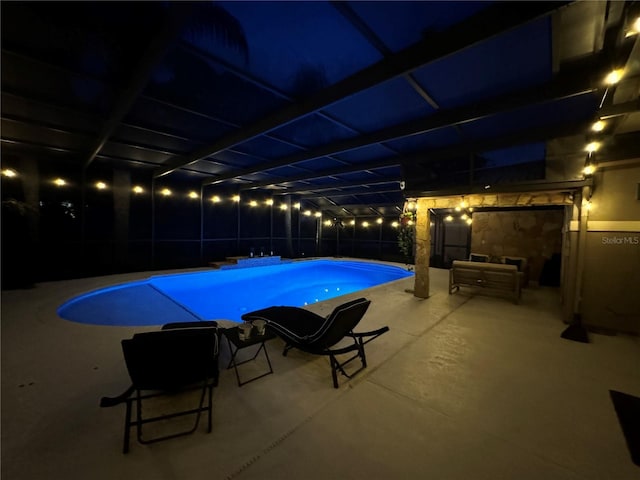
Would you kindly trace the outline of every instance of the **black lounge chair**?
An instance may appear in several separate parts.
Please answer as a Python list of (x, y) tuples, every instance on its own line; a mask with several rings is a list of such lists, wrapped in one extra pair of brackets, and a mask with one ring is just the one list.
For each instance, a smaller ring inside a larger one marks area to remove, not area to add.
[[(259, 319), (267, 321), (266, 328), (274, 332), (286, 342), (283, 353), (285, 357), (290, 349), (295, 348), (312, 354), (325, 355), (329, 356), (334, 387), (338, 389), (337, 371), (347, 378), (351, 378), (367, 366), (364, 345), (390, 329), (386, 326), (374, 331), (359, 333), (352, 332), (369, 308), (370, 301), (364, 298), (359, 298), (336, 307), (330, 315), (326, 318), (299, 307), (283, 306), (275, 306), (247, 313), (242, 316), (243, 320), (250, 321)], [(353, 360), (359, 358), (361, 362), (361, 367), (349, 374), (345, 371), (344, 367)], [(337, 360), (336, 356), (350, 353), (355, 353), (347, 359), (341, 362)], [(351, 339), (353, 343), (340, 347), (336, 345), (345, 338)]]
[[(218, 345), (219, 337), (216, 321), (202, 322), (175, 323), (164, 325), (160, 331), (148, 332), (136, 334), (130, 339), (121, 340), (126, 365), (133, 385), (117, 397), (102, 397), (100, 407), (107, 407), (126, 403), (123, 453), (129, 453), (130, 429), (136, 425), (138, 441), (143, 444), (151, 443), (193, 433), (197, 429), (202, 412), (207, 412), (208, 420), (207, 431), (212, 432), (212, 390), (218, 383)], [(176, 395), (192, 390), (200, 390), (198, 407), (143, 417), (143, 402), (164, 395)], [(195, 422), (190, 429), (146, 439), (143, 434), (143, 425), (186, 415), (195, 415)], [(132, 420), (132, 405), (135, 401), (136, 407), (136, 417)]]

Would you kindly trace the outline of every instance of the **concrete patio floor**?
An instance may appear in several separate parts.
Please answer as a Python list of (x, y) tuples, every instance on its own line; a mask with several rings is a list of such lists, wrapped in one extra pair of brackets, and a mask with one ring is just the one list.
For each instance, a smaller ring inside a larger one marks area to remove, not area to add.
[[(121, 454), (124, 407), (98, 408), (101, 396), (118, 394), (129, 384), (119, 340), (152, 328), (108, 327), (73, 323), (56, 317), (56, 308), (72, 296), (98, 287), (149, 276), (149, 272), (38, 284), (33, 290), (2, 291), (2, 421), (2, 480), (87, 479), (340, 479), (600, 479), (640, 479), (640, 468), (633, 464), (608, 393), (613, 389), (640, 397), (640, 339), (632, 336), (591, 334), (591, 344), (561, 339), (560, 295), (556, 288), (526, 288), (519, 306), (506, 299), (462, 293), (447, 294), (448, 271), (431, 269), (431, 298), (421, 300), (406, 292), (414, 283), (408, 278), (314, 305), (308, 308), (324, 315), (344, 301), (364, 295), (373, 301), (358, 331), (389, 325), (390, 331), (367, 346), (369, 367), (352, 380), (340, 379), (340, 389), (332, 388), (327, 359), (292, 351), (286, 358), (279, 355), (283, 344), (278, 338), (267, 343), (275, 373), (238, 388), (233, 370), (222, 370), (219, 387), (214, 390), (213, 432), (207, 435), (203, 421), (195, 434), (147, 446), (132, 440), (130, 454)], [(265, 366), (258, 362), (245, 365), (244, 375)]]

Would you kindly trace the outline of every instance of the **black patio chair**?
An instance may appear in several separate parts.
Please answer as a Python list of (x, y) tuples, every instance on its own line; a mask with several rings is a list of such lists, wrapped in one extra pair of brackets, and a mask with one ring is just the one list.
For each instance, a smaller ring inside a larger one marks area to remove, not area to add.
[[(193, 433), (197, 429), (202, 411), (207, 413), (207, 433), (212, 431), (212, 401), (213, 387), (217, 386), (219, 374), (218, 365), (218, 347), (219, 337), (216, 321), (204, 322), (174, 323), (165, 325), (161, 330), (136, 334), (130, 339), (122, 340), (122, 347), (127, 368), (132, 384), (125, 392), (116, 397), (102, 397), (100, 407), (107, 407), (126, 403), (123, 453), (128, 453), (130, 441), (130, 428), (136, 427), (138, 440), (142, 445)], [(184, 406), (169, 413), (152, 413), (148, 417), (143, 416), (143, 406), (153, 399), (162, 396), (177, 396), (193, 390), (200, 391), (198, 405), (191, 405), (186, 410)], [(161, 421), (193, 414), (196, 420), (191, 428), (149, 438), (145, 438), (142, 427), (149, 423)], [(135, 401), (136, 408), (135, 419), (132, 419), (132, 406)]]
[[(285, 357), (290, 349), (295, 348), (312, 354), (325, 355), (329, 357), (332, 372), (333, 386), (338, 389), (337, 372), (339, 372), (349, 379), (368, 366), (367, 365), (364, 345), (381, 335), (389, 330), (387, 326), (368, 332), (357, 333), (353, 331), (366, 312), (370, 304), (370, 300), (359, 298), (336, 307), (326, 318), (299, 307), (283, 306), (275, 306), (247, 313), (242, 316), (243, 320), (250, 321), (259, 319), (267, 321), (266, 327), (274, 332), (286, 342), (283, 353)], [(347, 373), (344, 367), (352, 361), (359, 358), (362, 364), (355, 372)], [(352, 353), (353, 355), (341, 362), (335, 356)], [(347, 339), (352, 342), (345, 346), (339, 346), (343, 339)]]

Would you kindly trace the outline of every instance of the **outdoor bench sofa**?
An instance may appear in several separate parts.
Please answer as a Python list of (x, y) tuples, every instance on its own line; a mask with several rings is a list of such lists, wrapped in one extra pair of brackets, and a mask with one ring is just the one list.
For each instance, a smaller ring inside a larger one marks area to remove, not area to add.
[(456, 292), (462, 287), (476, 287), (478, 291), (496, 293), (504, 295), (513, 299), (514, 303), (518, 303), (521, 297), (521, 292), (522, 272), (519, 272), (516, 265), (454, 260), (450, 269), (449, 282), (449, 294)]

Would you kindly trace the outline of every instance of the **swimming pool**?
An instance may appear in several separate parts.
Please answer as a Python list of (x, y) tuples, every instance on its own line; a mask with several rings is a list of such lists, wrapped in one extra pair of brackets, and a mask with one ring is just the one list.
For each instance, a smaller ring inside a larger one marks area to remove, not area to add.
[(87, 324), (125, 326), (141, 326), (160, 325), (171, 322), (217, 319), (227, 319), (240, 322), (243, 313), (275, 305), (303, 306), (385, 283), (412, 276), (412, 272), (396, 266), (369, 262), (326, 260), (307, 260), (278, 265), (166, 275), (153, 276), (145, 280), (126, 283), (86, 293), (69, 300), (58, 308), (57, 313), (63, 319)]

